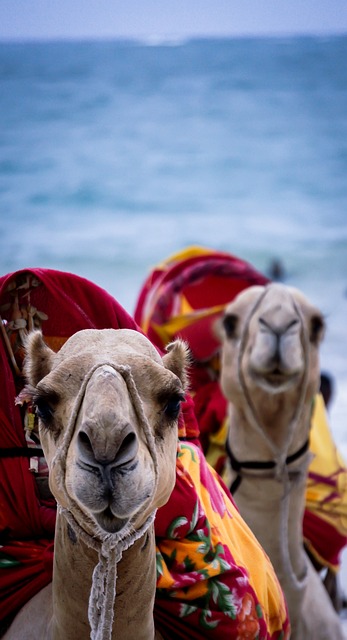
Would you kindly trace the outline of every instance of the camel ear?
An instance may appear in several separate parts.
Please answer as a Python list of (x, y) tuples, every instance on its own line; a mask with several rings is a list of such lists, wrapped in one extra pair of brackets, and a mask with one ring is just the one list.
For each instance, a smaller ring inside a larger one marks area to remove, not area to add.
[(40, 331), (35, 331), (28, 334), (24, 345), (26, 353), (24, 364), (24, 372), (28, 383), (35, 387), (41, 379), (49, 373), (52, 367), (53, 358), (56, 353), (47, 346)]
[(166, 346), (167, 353), (163, 357), (163, 363), (165, 367), (176, 375), (180, 380), (184, 389), (186, 389), (188, 382), (188, 377), (187, 370), (191, 360), (190, 352), (187, 344), (183, 341), (179, 339), (171, 343)]

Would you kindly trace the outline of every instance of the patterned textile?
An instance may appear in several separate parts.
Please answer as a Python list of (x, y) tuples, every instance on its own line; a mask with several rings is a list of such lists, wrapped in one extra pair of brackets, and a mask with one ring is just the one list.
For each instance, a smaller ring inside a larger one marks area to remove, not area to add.
[[(135, 320), (158, 347), (162, 348), (175, 337), (181, 337), (189, 343), (193, 356), (191, 371), (191, 393), (194, 399), (195, 411), (200, 430), (200, 441), (208, 461), (222, 476), (226, 483), (230, 486), (230, 474), (225, 447), (228, 429), (227, 420), (227, 403), (221, 392), (219, 384), (219, 344), (216, 339), (213, 327), (225, 307), (242, 289), (255, 284), (265, 285), (269, 280), (247, 263), (232, 255), (200, 247), (191, 247), (172, 256), (152, 269), (140, 292), (135, 311)], [(310, 467), (304, 523), (304, 539), (314, 556), (324, 565), (338, 571), (341, 551), (347, 543), (347, 468), (333, 441), (321, 401), (318, 397), (311, 438), (310, 448), (314, 458)]]
[(155, 612), (156, 625), (166, 638), (252, 639), (257, 640), (289, 638), (289, 625), (284, 599), (281, 595), (281, 590), (269, 560), (240, 515), (216, 473), (206, 462), (201, 450), (188, 443), (181, 443), (178, 450), (176, 486), (168, 504), (159, 510), (156, 522), (158, 582)]
[[(183, 441), (178, 450), (176, 487), (167, 505), (158, 511), (156, 526), (158, 569), (158, 595), (155, 605), (156, 624), (166, 639), (222, 638), (285, 639), (288, 635), (289, 627), (284, 600), (269, 560), (239, 515), (230, 497), (213, 470), (208, 467), (199, 447), (199, 431), (193, 409), (193, 400), (188, 396), (182, 407), (178, 434)], [(55, 520), (55, 501), (51, 498), (42, 496), (38, 488), (40, 480), (44, 479), (45, 468), (35, 441), (36, 434), (31, 424), (32, 419), (13, 401), (24, 384), (21, 375), (15, 372), (22, 367), (22, 332), (40, 325), (48, 345), (57, 350), (76, 331), (86, 328), (138, 328), (134, 321), (111, 296), (97, 286), (78, 276), (51, 270), (31, 269), (0, 278), (0, 305), (2, 318), (0, 348), (0, 426), (1, 430), (0, 467), (0, 623), (14, 615), (19, 608), (52, 579), (53, 539)], [(21, 452), (33, 446), (35, 464)]]

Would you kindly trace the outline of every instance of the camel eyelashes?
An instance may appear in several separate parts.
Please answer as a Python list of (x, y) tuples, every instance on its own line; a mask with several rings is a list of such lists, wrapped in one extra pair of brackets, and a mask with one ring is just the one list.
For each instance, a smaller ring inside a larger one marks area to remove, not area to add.
[(177, 391), (167, 391), (158, 396), (158, 402), (160, 409), (158, 416), (158, 421), (155, 427), (156, 438), (163, 440), (163, 439), (168, 427), (175, 425), (179, 415), (181, 403), (185, 398), (184, 393)]
[(223, 322), (223, 326), (226, 334), (228, 338), (231, 338), (235, 336), (235, 332), (238, 320), (238, 317), (234, 314), (228, 314), (226, 315), (225, 315), (222, 322)]
[(52, 399), (45, 396), (38, 396), (33, 398), (33, 405), (35, 412), (38, 417), (42, 421), (45, 426), (48, 426), (52, 420), (54, 415), (54, 410), (51, 403)]
[(167, 402), (164, 408), (164, 412), (165, 416), (171, 420), (176, 420), (179, 414), (180, 410), (181, 403), (184, 399), (184, 397), (181, 393), (180, 395), (176, 395), (171, 397)]

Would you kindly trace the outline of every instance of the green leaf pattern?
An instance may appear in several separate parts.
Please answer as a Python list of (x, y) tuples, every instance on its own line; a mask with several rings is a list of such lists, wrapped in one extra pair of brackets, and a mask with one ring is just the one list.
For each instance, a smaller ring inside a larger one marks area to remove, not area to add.
[(182, 526), (188, 524), (188, 521), (186, 517), (182, 516), (178, 517), (173, 520), (168, 528), (167, 532), (167, 536), (170, 540), (171, 539), (179, 538), (179, 534), (178, 529)]

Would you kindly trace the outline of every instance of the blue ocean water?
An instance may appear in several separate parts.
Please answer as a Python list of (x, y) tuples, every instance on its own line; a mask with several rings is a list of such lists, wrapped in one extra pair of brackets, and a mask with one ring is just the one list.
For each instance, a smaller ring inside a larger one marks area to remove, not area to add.
[(326, 313), (328, 329), (322, 352), (322, 367), (333, 374), (337, 387), (331, 411), (332, 429), (347, 455), (347, 326), (347, 37), (315, 38), (195, 40), (188, 42), (152, 45), (138, 42), (60, 42), (0, 44), (0, 274), (31, 266), (51, 267), (80, 274), (103, 286), (132, 313), (139, 289), (151, 265), (189, 244), (199, 244), (235, 253), (265, 272), (272, 258), (281, 258), (288, 283), (299, 287)]

